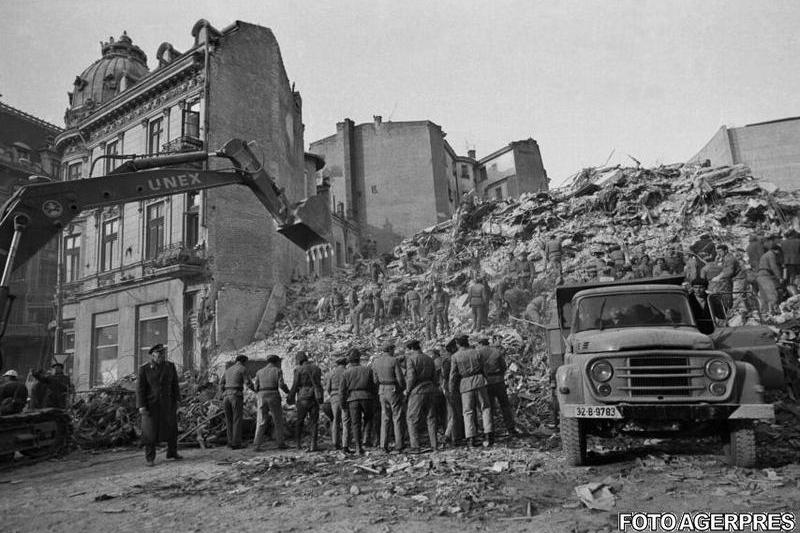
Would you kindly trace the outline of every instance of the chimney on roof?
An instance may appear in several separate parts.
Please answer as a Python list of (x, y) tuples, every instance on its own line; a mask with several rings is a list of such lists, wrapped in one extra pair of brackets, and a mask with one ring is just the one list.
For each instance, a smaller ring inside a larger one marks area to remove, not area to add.
[(467, 153), (469, 158), (476, 159), (476, 150), (474, 149), (469, 149)]
[(374, 115), (373, 117), (374, 123), (377, 127), (378, 126), (382, 124), (382, 116), (380, 115)]

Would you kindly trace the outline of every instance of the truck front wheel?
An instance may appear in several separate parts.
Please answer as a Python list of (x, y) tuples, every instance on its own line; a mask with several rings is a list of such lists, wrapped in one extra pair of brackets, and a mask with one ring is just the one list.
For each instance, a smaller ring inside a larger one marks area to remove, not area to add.
[(754, 428), (751, 422), (747, 421), (731, 422), (729, 433), (729, 444), (726, 448), (728, 462), (735, 466), (750, 468), (755, 466), (756, 462), (756, 444)]
[(573, 466), (582, 466), (586, 464), (586, 450), (587, 446), (586, 429), (586, 424), (582, 419), (576, 418), (566, 418), (562, 416), (560, 419), (560, 434), (562, 442), (562, 450), (568, 465)]

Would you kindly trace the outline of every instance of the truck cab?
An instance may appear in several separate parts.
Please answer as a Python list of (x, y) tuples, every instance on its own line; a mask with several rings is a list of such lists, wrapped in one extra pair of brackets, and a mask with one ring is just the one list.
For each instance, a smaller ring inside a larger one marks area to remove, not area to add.
[(586, 435), (611, 436), (623, 432), (645, 435), (680, 436), (720, 434), (727, 440), (726, 450), (731, 463), (747, 467), (755, 465), (754, 420), (775, 418), (773, 406), (764, 402), (765, 384), (779, 386), (783, 383), (779, 350), (769, 329), (760, 325), (729, 328), (717, 320), (709, 302), (701, 301), (681, 286), (681, 277), (559, 287), (556, 291), (557, 310), (549, 341), (552, 385), (557, 402), (563, 450), (570, 465), (586, 464)]

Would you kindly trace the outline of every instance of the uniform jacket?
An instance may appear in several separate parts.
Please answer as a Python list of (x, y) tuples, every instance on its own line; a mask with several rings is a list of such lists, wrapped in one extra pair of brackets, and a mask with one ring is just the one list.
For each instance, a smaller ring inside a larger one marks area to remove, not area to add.
[(219, 386), (221, 391), (225, 392), (225, 390), (243, 392), (244, 386), (252, 387), (246, 367), (242, 363), (237, 362), (226, 369), (221, 378)]
[(468, 392), (486, 386), (487, 382), (484, 373), (483, 363), (477, 351), (472, 348), (461, 348), (452, 357), (450, 377), (450, 390), (455, 391), (457, 385), (461, 393)]
[(406, 358), (406, 391), (408, 394), (415, 393), (423, 393), (432, 391), (435, 387), (436, 371), (434, 360), (427, 355), (419, 351), (412, 351)]
[(375, 359), (372, 366), (374, 375), (376, 380), (380, 386), (380, 392), (394, 390), (401, 392), (405, 389), (405, 380), (398, 360), (394, 357), (386, 354), (382, 354)]
[(772, 250), (768, 250), (760, 257), (758, 265), (758, 273), (760, 274), (769, 273), (780, 279), (782, 273), (776, 257), (776, 253)]
[(479, 348), (478, 352), (483, 362), (484, 373), (486, 377), (487, 383), (491, 384), (504, 382), (504, 376), (507, 368), (505, 360), (501, 352), (496, 347), (488, 346), (483, 346)]
[(479, 282), (472, 282), (468, 288), (469, 302), (471, 307), (479, 307), (488, 304), (489, 300), (489, 295), (485, 286)]
[(257, 372), (254, 381), (254, 387), (257, 392), (273, 392), (277, 393), (279, 389), (288, 394), (289, 390), (284, 380), (282, 370), (272, 364), (268, 364)]
[(321, 371), (317, 365), (309, 362), (302, 364), (294, 369), (293, 384), (289, 393), (289, 398), (300, 400), (308, 400), (315, 399), (319, 403), (323, 403), (323, 389), (321, 379)]
[(340, 388), (343, 375), (346, 369), (345, 366), (340, 365), (336, 365), (329, 375), (325, 385), (325, 390), (329, 398), (340, 395)]
[(785, 239), (781, 242), (781, 246), (784, 256), (784, 265), (800, 265), (800, 238), (793, 237)]
[(374, 399), (377, 386), (372, 370), (359, 364), (352, 364), (343, 372), (340, 388), (340, 395), (343, 401), (370, 400)]
[(137, 406), (147, 408), (147, 413), (142, 416), (142, 437), (145, 442), (158, 442), (168, 440), (177, 433), (177, 418), (176, 413), (180, 397), (180, 392), (177, 372), (174, 363), (166, 361), (160, 364), (150, 362), (140, 366), (137, 384)]
[(434, 364), (436, 373), (435, 380), (436, 384), (443, 390), (447, 390), (451, 368), (451, 356), (449, 353), (445, 353), (434, 359)]

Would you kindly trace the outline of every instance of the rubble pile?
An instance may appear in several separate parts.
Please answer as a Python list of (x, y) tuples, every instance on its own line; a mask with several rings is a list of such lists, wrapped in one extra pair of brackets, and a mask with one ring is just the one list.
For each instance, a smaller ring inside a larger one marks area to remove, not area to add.
[(133, 384), (136, 377), (132, 375), (106, 387), (96, 388), (79, 396), (72, 406), (73, 428), (72, 436), (74, 444), (81, 448), (105, 448), (128, 445), (137, 441), (141, 434)]

